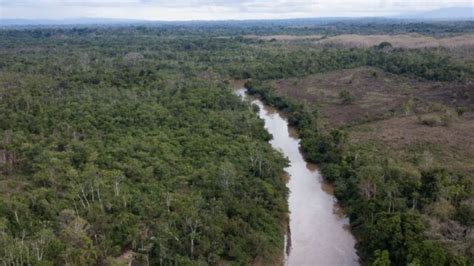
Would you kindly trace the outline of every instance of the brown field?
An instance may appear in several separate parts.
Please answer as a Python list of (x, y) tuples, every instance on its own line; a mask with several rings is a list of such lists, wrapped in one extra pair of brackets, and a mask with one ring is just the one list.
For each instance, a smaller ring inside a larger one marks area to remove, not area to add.
[(390, 42), (393, 47), (406, 48), (440, 47), (451, 48), (470, 47), (474, 47), (474, 35), (470, 34), (452, 37), (442, 38), (437, 38), (416, 34), (390, 35), (366, 35), (346, 34), (327, 38), (316, 42), (318, 44), (333, 44), (354, 47), (369, 47), (380, 44), (382, 42)]
[[(306, 102), (311, 106), (318, 107), (322, 115), (322, 119), (329, 128), (344, 127), (348, 130), (351, 142), (356, 143), (365, 143), (370, 142), (387, 152), (396, 153), (395, 157), (411, 161), (419, 159), (414, 157), (427, 157), (433, 164), (442, 165), (454, 171), (474, 174), (474, 85), (451, 83), (419, 81), (386, 73), (379, 69), (365, 67), (313, 75), (302, 79), (281, 80), (273, 82), (278, 94), (288, 96)], [(351, 103), (343, 103), (340, 95), (341, 91), (347, 91), (352, 99)], [(462, 115), (457, 114), (461, 107), (463, 111)]]
[(279, 41), (286, 41), (307, 40), (318, 40), (324, 37), (321, 35), (271, 35), (265, 36), (251, 35), (247, 35), (243, 37), (245, 38), (254, 39), (268, 41), (274, 40)]
[(351, 128), (351, 141), (354, 143), (362, 143), (371, 142), (376, 143), (385, 149), (397, 154), (397, 157), (408, 161), (421, 160), (423, 164), (436, 165), (442, 165), (455, 172), (467, 173), (474, 176), (474, 113), (471, 112), (459, 118), (449, 126), (438, 126), (432, 127), (421, 124), (418, 117), (414, 116), (398, 117), (373, 122)]
[[(279, 80), (273, 83), (278, 92), (318, 106), (322, 114), (329, 126), (334, 127), (357, 124), (392, 116), (416, 114), (423, 114), (458, 107), (464, 107), (474, 111), (474, 85), (469, 85), (457, 83), (427, 82), (415, 80), (387, 73), (377, 68), (362, 67), (360, 68), (336, 71), (312, 75), (302, 79)], [(353, 104), (343, 104), (340, 95), (341, 91), (347, 91), (353, 99)]]

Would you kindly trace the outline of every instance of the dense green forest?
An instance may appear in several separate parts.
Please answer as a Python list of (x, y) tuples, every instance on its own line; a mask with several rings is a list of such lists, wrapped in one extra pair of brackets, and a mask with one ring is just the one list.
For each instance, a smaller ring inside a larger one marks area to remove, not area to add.
[[(425, 225), (419, 211), (430, 203), (448, 201), (456, 208), (455, 219), (466, 226), (473, 226), (473, 208), (461, 202), (472, 197), (472, 176), (454, 175), (442, 169), (421, 170), (404, 168), (395, 161), (376, 154), (367, 147), (355, 147), (347, 144), (343, 130), (327, 131), (320, 127), (318, 114), (302, 104), (274, 95), (266, 80), (296, 77), (333, 70), (365, 66), (378, 67), (388, 72), (427, 80), (469, 82), (473, 80), (473, 65), (459, 63), (443, 48), (411, 50), (391, 47), (351, 48), (295, 44), (291, 46), (241, 37), (247, 34), (266, 34), (283, 33), (306, 34), (328, 34), (329, 28), (303, 20), (300, 28), (283, 23), (279, 26), (270, 23), (234, 25), (203, 24), (120, 27), (72, 27), (0, 29), (0, 185), (0, 261), (7, 265), (83, 265), (120, 263), (121, 256), (132, 250), (137, 258), (153, 265), (216, 264), (231, 263), (245, 265), (258, 261), (264, 264), (275, 264), (282, 257), (288, 193), (283, 176), (286, 160), (267, 143), (272, 138), (265, 130), (254, 109), (235, 95), (228, 81), (239, 79), (253, 80), (247, 84), (252, 93), (260, 94), (266, 102), (288, 112), (290, 122), (299, 128), (302, 139), (301, 146), (308, 160), (319, 163), (326, 178), (335, 183), (336, 195), (345, 208), (358, 241), (358, 250), (363, 264), (391, 265), (472, 265), (474, 243), (462, 255), (424, 235)], [(374, 32), (409, 32), (415, 29), (437, 35), (471, 32), (470, 22), (428, 24), (422, 23), (400, 24), (376, 22), (341, 23), (334, 33)]]
[(136, 251), (152, 264), (181, 264), (193, 261), (213, 265), (227, 260), (247, 265), (259, 257), (270, 261), (279, 258), (283, 245), (284, 220), (287, 212), (285, 182), (281, 179), (286, 161), (266, 142), (271, 138), (253, 112), (225, 84), (196, 77), (200, 70), (197, 66), (184, 63), (186, 54), (170, 53), (159, 47), (148, 47), (144, 54), (139, 53), (147, 44), (135, 47), (126, 39), (114, 43), (112, 35), (101, 39), (73, 37), (71, 42), (40, 38), (20, 47), (1, 44), (1, 142), (0, 259), (4, 264), (79, 265), (110, 263), (128, 250)]

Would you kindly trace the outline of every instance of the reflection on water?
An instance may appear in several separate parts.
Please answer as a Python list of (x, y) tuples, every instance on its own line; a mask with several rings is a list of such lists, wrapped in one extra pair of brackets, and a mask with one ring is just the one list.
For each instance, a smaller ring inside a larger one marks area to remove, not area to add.
[[(257, 99), (252, 99), (252, 103), (260, 107), (259, 115), (265, 122), (265, 128), (274, 136), (270, 142), (273, 147), (283, 152), (290, 162), (290, 166), (286, 168), (289, 178), (287, 185), (290, 190), (289, 198), (290, 222), (290, 229), (287, 237), (291, 238), (291, 247), (288, 247), (287, 265), (322, 265), (326, 266), (347, 265), (359, 265), (355, 249), (355, 240), (348, 229), (349, 227), (348, 219), (344, 216), (333, 195), (333, 187), (329, 184), (324, 182), (316, 166), (305, 161), (299, 149), (299, 141), (296, 130), (288, 126), (286, 118), (273, 108), (266, 106)], [(245, 88), (237, 91), (240, 96), (245, 97)]]

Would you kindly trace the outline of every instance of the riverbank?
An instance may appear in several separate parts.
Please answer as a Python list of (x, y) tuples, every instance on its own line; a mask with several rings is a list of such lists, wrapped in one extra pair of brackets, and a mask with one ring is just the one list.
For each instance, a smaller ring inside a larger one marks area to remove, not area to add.
[(469, 182), (442, 169), (433, 168), (421, 171), (406, 168), (397, 161), (375, 151), (373, 147), (351, 145), (348, 141), (347, 132), (339, 129), (328, 130), (321, 125), (318, 110), (310, 110), (306, 105), (291, 98), (277, 95), (269, 84), (261, 81), (253, 81), (245, 84), (250, 94), (258, 95), (266, 103), (286, 112), (290, 123), (298, 128), (301, 138), (301, 150), (308, 161), (318, 163), (325, 178), (335, 186), (335, 195), (344, 207), (345, 213), (349, 216), (352, 230), (358, 241), (357, 250), (363, 264), (386, 262), (408, 263), (413, 262), (429, 265), (466, 265), (466, 258), (451, 251), (443, 243), (428, 236), (430, 226), (422, 215), (421, 208), (435, 199), (431, 185), (446, 187), (461, 184), (463, 190), (468, 192)]
[[(287, 265), (358, 265), (358, 258), (355, 251), (355, 240), (348, 230), (349, 222), (347, 218), (340, 214), (339, 207), (328, 185), (322, 178), (315, 164), (306, 162), (299, 148), (299, 140), (296, 128), (289, 126), (288, 118), (275, 108), (265, 105), (258, 98), (251, 98), (251, 103), (259, 107), (258, 116), (265, 121), (265, 128), (273, 137), (270, 143), (275, 149), (280, 151), (289, 161), (289, 166), (284, 169), (290, 175), (287, 185), (290, 192), (288, 199), (290, 223), (286, 239)], [(245, 97), (245, 90), (241, 89), (237, 92), (240, 96)]]

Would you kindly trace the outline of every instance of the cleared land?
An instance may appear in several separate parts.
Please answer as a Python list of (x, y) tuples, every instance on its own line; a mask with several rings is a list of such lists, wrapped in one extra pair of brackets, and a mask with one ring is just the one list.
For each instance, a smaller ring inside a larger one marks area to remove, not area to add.
[(470, 34), (444, 38), (435, 38), (430, 36), (426, 36), (418, 34), (386, 35), (369, 35), (347, 34), (330, 37), (317, 41), (317, 44), (330, 44), (341, 45), (351, 47), (370, 47), (385, 42), (390, 42), (393, 47), (404, 48), (409, 48), (440, 47), (451, 48), (470, 47), (474, 46), (474, 35)]
[(265, 36), (253, 35), (246, 35), (245, 38), (261, 40), (268, 41), (276, 40), (277, 41), (286, 41), (307, 40), (318, 40), (324, 37), (321, 35), (269, 35)]
[(454, 171), (474, 174), (474, 86), (467, 84), (420, 81), (387, 73), (375, 68), (363, 67), (313, 75), (300, 79), (279, 80), (273, 83), (279, 94), (289, 96), (308, 103), (312, 106), (318, 107), (327, 126), (331, 128), (346, 127), (350, 133), (350, 140), (354, 143), (365, 143), (370, 142), (391, 153), (397, 153), (397, 157), (412, 162), (418, 160), (423, 160), (445, 166)]

